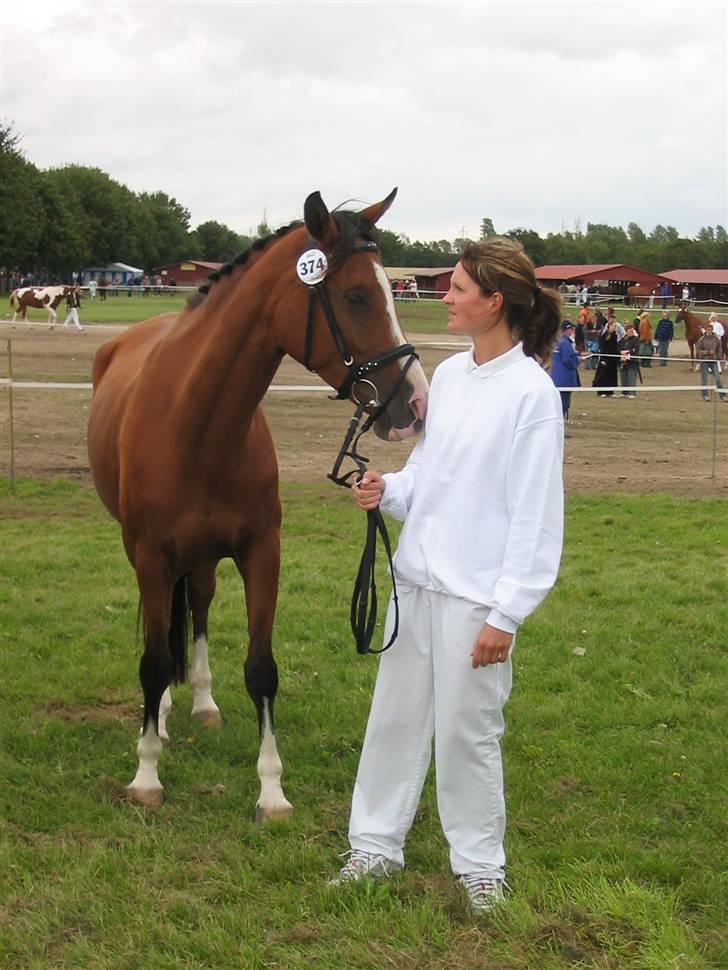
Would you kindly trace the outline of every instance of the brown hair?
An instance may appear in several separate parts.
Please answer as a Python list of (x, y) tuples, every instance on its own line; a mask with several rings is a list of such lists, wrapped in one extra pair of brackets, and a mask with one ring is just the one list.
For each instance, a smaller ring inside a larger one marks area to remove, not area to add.
[(460, 257), (461, 265), (486, 296), (498, 291), (503, 296), (503, 312), (511, 333), (522, 342), (524, 353), (544, 363), (548, 361), (560, 325), (561, 315), (561, 301), (558, 291), (540, 288), (537, 284), (533, 265), (519, 242), (504, 237), (492, 237), (484, 241), (467, 243)]

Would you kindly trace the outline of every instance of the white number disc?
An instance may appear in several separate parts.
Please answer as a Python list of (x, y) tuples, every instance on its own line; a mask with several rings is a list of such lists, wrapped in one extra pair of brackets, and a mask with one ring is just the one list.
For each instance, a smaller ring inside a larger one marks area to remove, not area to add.
[(326, 275), (328, 266), (326, 256), (324, 252), (318, 249), (311, 249), (303, 253), (298, 259), (296, 267), (298, 277), (305, 283), (309, 285), (313, 285), (323, 280)]

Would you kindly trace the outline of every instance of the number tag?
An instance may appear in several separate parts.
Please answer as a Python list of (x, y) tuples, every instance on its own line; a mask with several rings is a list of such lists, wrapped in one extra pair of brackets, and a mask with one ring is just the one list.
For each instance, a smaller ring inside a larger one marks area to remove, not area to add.
[(327, 259), (325, 253), (318, 249), (310, 249), (302, 254), (297, 261), (296, 269), (299, 279), (307, 285), (312, 285), (317, 283), (324, 279), (326, 275), (328, 267)]

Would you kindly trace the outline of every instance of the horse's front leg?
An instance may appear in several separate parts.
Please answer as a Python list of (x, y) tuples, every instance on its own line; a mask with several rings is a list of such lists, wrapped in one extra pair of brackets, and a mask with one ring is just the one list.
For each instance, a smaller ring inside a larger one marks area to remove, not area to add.
[[(172, 584), (162, 565), (148, 557), (139, 554), (136, 559), (136, 569), (141, 598), (144, 621), (144, 649), (140, 663), (139, 672), (144, 698), (144, 712), (142, 729), (137, 746), (138, 764), (136, 775), (127, 789), (128, 794), (136, 801), (150, 808), (158, 808), (163, 802), (163, 788), (158, 775), (158, 764), (162, 749), (162, 737), (167, 734), (163, 724), (160, 732), (160, 707), (163, 695), (168, 696), (168, 689), (175, 671), (175, 663), (169, 648), (172, 588)], [(177, 672), (184, 670), (184, 658), (177, 659)]]
[(208, 657), (208, 620), (209, 608), (215, 593), (216, 583), (215, 575), (216, 563), (209, 563), (195, 569), (190, 576), (189, 590), (193, 624), (193, 653), (189, 679), (193, 690), (192, 717), (205, 728), (216, 728), (222, 726), (222, 718), (218, 707), (213, 698), (211, 690), (212, 680)]
[(274, 705), (278, 684), (277, 666), (272, 653), (272, 630), (276, 604), (280, 559), (280, 542), (278, 528), (273, 528), (266, 536), (253, 540), (242, 556), (235, 559), (245, 585), (249, 634), (249, 647), (244, 669), (246, 686), (257, 712), (260, 738), (260, 747), (257, 769), (261, 787), (255, 815), (258, 822), (279, 818), (289, 818), (293, 809), (281, 789), (282, 763), (278, 753), (274, 729)]

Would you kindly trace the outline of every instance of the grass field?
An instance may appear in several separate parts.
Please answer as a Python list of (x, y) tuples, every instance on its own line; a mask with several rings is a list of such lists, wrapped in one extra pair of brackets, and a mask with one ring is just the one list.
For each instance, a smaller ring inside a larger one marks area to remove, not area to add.
[[(152, 293), (146, 297), (135, 295), (130, 297), (123, 293), (115, 297), (108, 297), (103, 303), (98, 296), (94, 301), (87, 297), (83, 299), (80, 314), (82, 323), (110, 323), (133, 324), (162, 313), (177, 312), (183, 308), (188, 294), (184, 292), (177, 294), (164, 293), (158, 296)], [(395, 306), (404, 330), (409, 333), (445, 333), (447, 314), (444, 303), (437, 300), (425, 299), (411, 302), (399, 300)], [(617, 308), (617, 316), (619, 320), (633, 319), (639, 311), (634, 308)], [(41, 310), (30, 310), (29, 319), (37, 322), (47, 320), (46, 312)], [(676, 340), (685, 337), (683, 324), (676, 324), (675, 330)], [(654, 328), (661, 315), (660, 309), (650, 311)], [(61, 324), (65, 311), (65, 304), (60, 305), (58, 312)], [(576, 319), (575, 307), (569, 307), (571, 318)], [(671, 312), (673, 319), (675, 314), (674, 308)]]
[(321, 968), (509, 970), (721, 968), (728, 966), (726, 927), (725, 645), (728, 639), (725, 586), (728, 521), (720, 499), (682, 500), (667, 495), (578, 497), (569, 500), (566, 548), (558, 587), (520, 632), (504, 748), (509, 814), (510, 903), (485, 922), (471, 919), (450, 876), (430, 779), (408, 846), (408, 870), (389, 883), (333, 893), (325, 888), (345, 847), (347, 809), (377, 661), (356, 656), (347, 627), (348, 602), (365, 526), (344, 495), (329, 485), (284, 488), (283, 576), (275, 641), (281, 676), (277, 727), (286, 794), (296, 807), (292, 822), (255, 827), (257, 741), (253, 710), (242, 685), (243, 600), (233, 568), (223, 564), (210, 628), (214, 693), (226, 722), (221, 732), (202, 732), (191, 722), (189, 687), (178, 688), (169, 725), (173, 741), (159, 765), (168, 801), (154, 814), (119, 800), (119, 786), (133, 777), (141, 695), (137, 682), (136, 593), (116, 530), (89, 489), (66, 482), (21, 481), (15, 497), (0, 483), (0, 767), (0, 966), (9, 968)]

